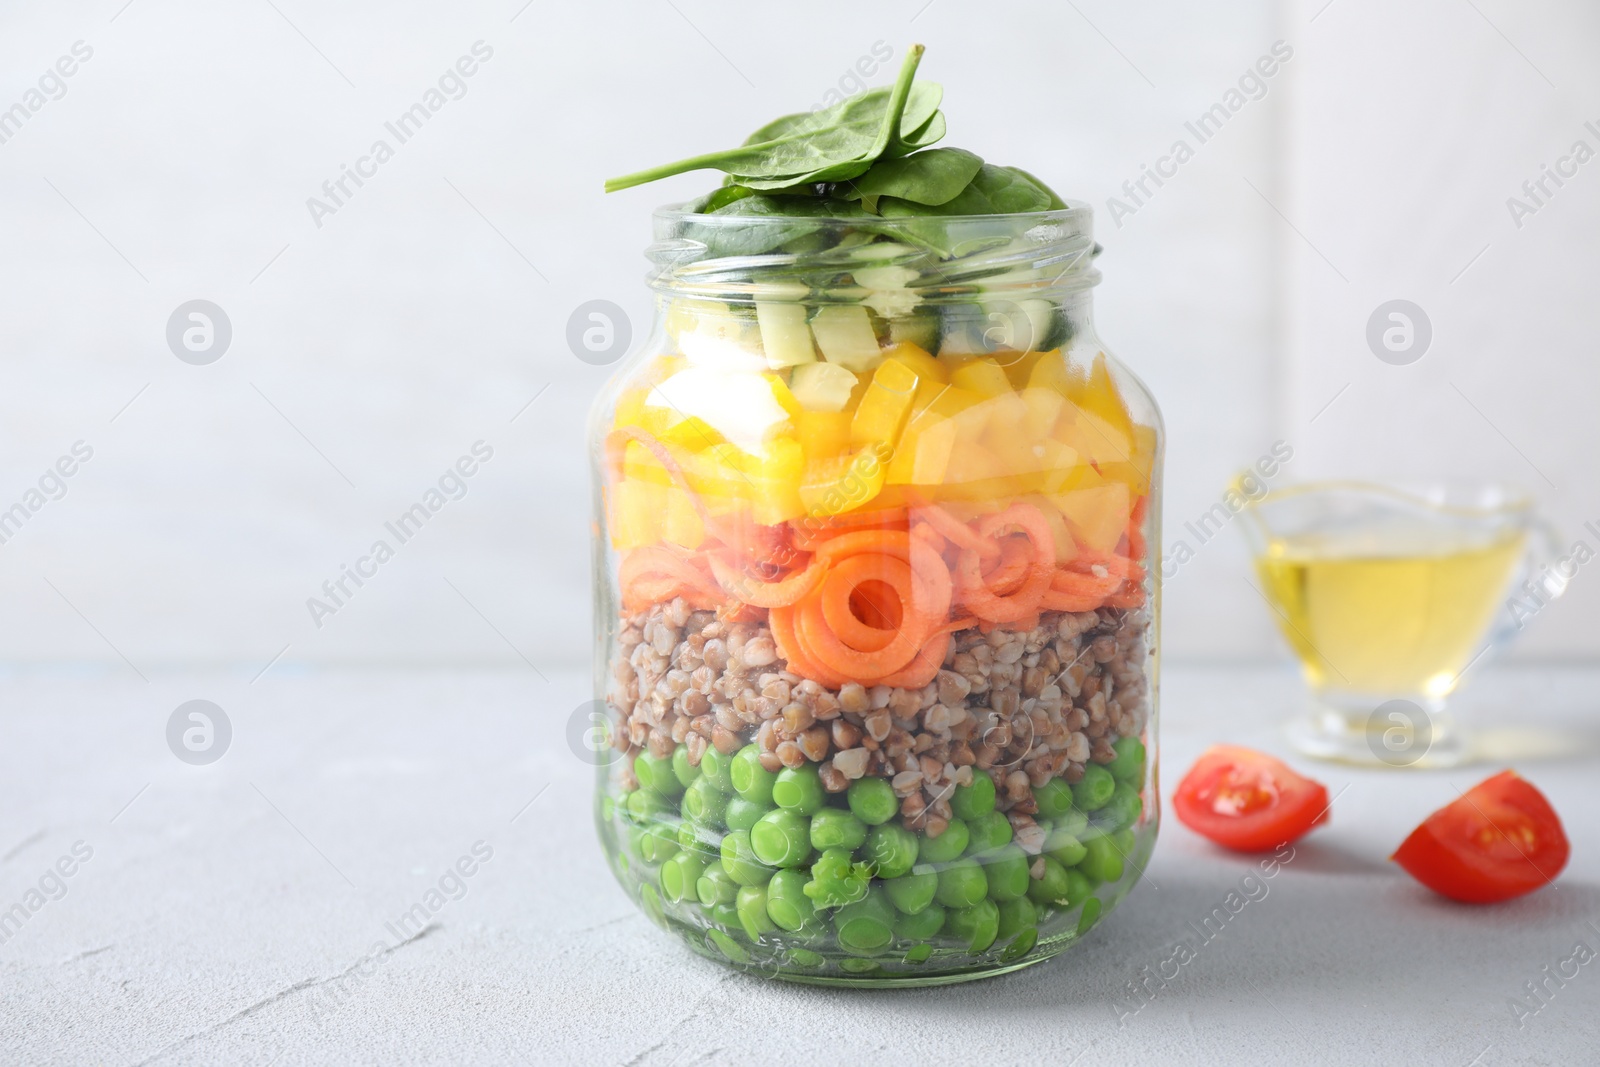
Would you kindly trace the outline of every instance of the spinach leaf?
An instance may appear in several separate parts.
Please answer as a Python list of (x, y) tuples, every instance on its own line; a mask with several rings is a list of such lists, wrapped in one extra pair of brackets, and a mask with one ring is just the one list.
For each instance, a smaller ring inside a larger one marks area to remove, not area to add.
[(891, 90), (866, 93), (809, 117), (788, 116), (769, 126), (779, 127), (775, 136), (737, 148), (698, 156), (606, 181), (608, 192), (699, 169), (719, 169), (740, 179), (740, 183), (758, 189), (780, 188), (805, 183), (843, 180), (859, 176), (891, 146), (900, 144), (901, 123), (910, 109), (913, 132), (931, 120), (943, 91), (932, 83), (914, 86), (914, 75), (924, 47), (913, 45)]
[[(859, 97), (816, 111), (795, 113), (779, 117), (753, 132), (743, 144), (749, 146), (783, 138), (796, 133), (807, 134), (833, 124), (857, 101), (872, 100), (875, 106), (886, 107), (893, 90), (891, 86), (868, 90)], [(938, 107), (942, 99), (942, 86), (932, 82), (917, 82), (908, 98), (900, 127), (900, 143), (912, 147), (923, 147), (938, 140), (944, 133), (943, 117)], [(937, 134), (929, 136), (936, 128)]]
[(753, 225), (686, 220), (679, 235), (706, 244), (707, 258), (764, 254), (787, 246), (826, 227), (825, 219), (868, 217), (858, 204), (819, 196), (782, 196), (751, 192), (703, 213), (720, 218), (777, 219), (783, 221)]
[(946, 133), (946, 121), (942, 111), (935, 111), (928, 121), (909, 134), (905, 133), (906, 122), (902, 122), (902, 137), (899, 144), (893, 146), (885, 152), (884, 158), (893, 158), (933, 144), (942, 139)]
[(976, 154), (957, 148), (935, 148), (896, 158), (878, 160), (865, 174), (851, 183), (848, 199), (861, 199), (868, 210), (873, 210), (879, 197), (891, 196), (925, 205), (942, 205), (958, 196), (980, 172), (984, 162)]

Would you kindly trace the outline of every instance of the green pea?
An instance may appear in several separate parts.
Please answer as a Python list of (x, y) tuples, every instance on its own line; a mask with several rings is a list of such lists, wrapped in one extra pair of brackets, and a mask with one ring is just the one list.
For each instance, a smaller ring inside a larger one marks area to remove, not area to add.
[(1013, 829), (1005, 814), (997, 811), (992, 811), (967, 823), (969, 838), (966, 852), (973, 855), (994, 850), (1011, 842), (1014, 836)]
[(1079, 936), (1086, 934), (1094, 925), (1100, 916), (1101, 910), (1101, 903), (1099, 899), (1091, 897), (1084, 904), (1077, 930)]
[(715, 865), (708, 865), (696, 881), (696, 895), (702, 905), (708, 908), (721, 904), (731, 904), (734, 900), (739, 886), (719, 863)]
[(1032, 901), (1024, 897), (997, 902), (999, 920), (997, 932), (997, 938), (1009, 938), (1023, 930), (1036, 926), (1038, 919), (1038, 909)]
[(1110, 771), (1100, 764), (1091, 764), (1086, 767), (1082, 779), (1072, 787), (1073, 802), (1080, 809), (1087, 812), (1092, 812), (1107, 804), (1114, 790), (1115, 781)]
[(617, 808), (617, 801), (610, 795), (601, 796), (599, 808), (599, 819), (602, 823), (611, 821), (615, 816)]
[(879, 970), (879, 965), (875, 960), (856, 957), (847, 957), (837, 961), (840, 969), (853, 974), (867, 974)]
[(754, 854), (760, 862), (773, 867), (799, 867), (809, 859), (812, 850), (809, 840), (809, 822), (804, 816), (792, 810), (776, 809), (765, 813), (748, 833)]
[(667, 926), (663, 906), (659, 895), (653, 885), (645, 884), (640, 887), (639, 895), (642, 908), (650, 919), (657, 925), (665, 929)]
[(946, 909), (937, 904), (932, 904), (917, 913), (899, 915), (895, 923), (895, 935), (902, 940), (915, 941), (925, 941), (937, 935), (942, 928), (947, 916)]
[(642, 789), (653, 790), (666, 799), (675, 799), (683, 793), (684, 785), (674, 773), (670, 759), (659, 759), (646, 750), (635, 757), (634, 770)]
[(852, 813), (841, 808), (824, 808), (813, 815), (810, 826), (810, 838), (812, 846), (818, 849), (841, 847), (853, 850), (863, 844), (867, 835), (867, 825)]
[(982, 867), (973, 859), (965, 858), (954, 861), (939, 872), (936, 900), (947, 907), (964, 908), (976, 904), (987, 895), (987, 879)]
[(1053, 858), (1047, 856), (1042, 858), (1043, 871), (1040, 877), (1031, 879), (1027, 892), (1028, 898), (1040, 905), (1059, 904), (1067, 900), (1068, 881), (1066, 868)]
[(1030, 879), (1029, 873), (1030, 859), (1016, 844), (1007, 844), (985, 855), (980, 860), (987, 882), (987, 895), (995, 901), (1009, 901), (1024, 897), (1028, 891)]
[(735, 902), (736, 910), (741, 926), (752, 941), (758, 941), (762, 935), (776, 928), (769, 916), (767, 907), (768, 897), (766, 886), (746, 886), (739, 889)]
[(687, 788), (680, 804), (680, 812), (683, 818), (708, 826), (717, 826), (721, 824), (728, 804), (728, 797), (716, 789), (714, 785), (702, 776), (694, 779)]
[(1115, 757), (1107, 767), (1117, 780), (1136, 785), (1143, 783), (1146, 757), (1146, 749), (1139, 737), (1120, 737), (1113, 744)]
[(815, 906), (803, 890), (808, 879), (805, 872), (795, 869), (783, 869), (773, 875), (766, 888), (766, 906), (768, 914), (775, 925), (786, 931), (793, 932), (799, 930), (815, 918)]
[(986, 771), (974, 767), (971, 785), (958, 786), (954, 791), (951, 798), (951, 806), (955, 815), (961, 819), (971, 821), (994, 810), (996, 791), (993, 779)]
[(1047, 836), (1044, 848), (1044, 854), (1054, 859), (1064, 867), (1072, 867), (1082, 860), (1087, 850), (1076, 836), (1058, 828), (1052, 830)]
[(863, 851), (864, 860), (870, 864), (879, 878), (888, 879), (899, 877), (909, 872), (919, 858), (919, 844), (917, 835), (901, 826), (893, 824), (876, 825), (870, 832)]
[(766, 884), (774, 870), (760, 862), (753, 850), (749, 831), (733, 831), (724, 836), (720, 851), (720, 861), (723, 868), (735, 882), (742, 886)]
[(735, 755), (730, 766), (730, 777), (734, 790), (746, 800), (768, 807), (772, 806), (772, 789), (777, 774), (765, 769), (760, 760), (761, 750), (755, 743), (746, 746)]
[(1142, 814), (1142, 800), (1137, 789), (1125, 782), (1117, 782), (1109, 801), (1095, 813), (1094, 823), (1109, 832), (1125, 829), (1134, 825)]
[(862, 953), (875, 951), (889, 944), (893, 937), (895, 912), (881, 890), (874, 890), (858, 901), (841, 907), (834, 915), (834, 927), (839, 944), (848, 951)]
[(815, 952), (802, 948), (797, 947), (789, 950), (786, 957), (787, 961), (793, 966), (805, 968), (813, 968), (821, 966), (825, 961), (825, 957)]
[(836, 847), (825, 850), (818, 855), (810, 870), (811, 878), (804, 888), (805, 893), (817, 907), (836, 907), (861, 899), (866, 893), (870, 878), (870, 870), (864, 865), (854, 863), (851, 850)]
[(671, 811), (671, 805), (665, 798), (651, 789), (641, 788), (628, 795), (627, 810), (632, 821), (641, 823), (650, 821), (661, 815)]
[(719, 857), (720, 835), (710, 836), (703, 834), (702, 829), (689, 820), (680, 823), (677, 833), (677, 842), (682, 850), (698, 857), (704, 862), (713, 862)]
[(641, 858), (650, 863), (661, 863), (679, 850), (676, 826), (659, 823), (648, 827), (641, 831), (637, 851)]
[(700, 767), (690, 765), (688, 749), (686, 745), (681, 745), (674, 751), (671, 761), (671, 768), (675, 777), (683, 787), (687, 787), (701, 775)]
[(808, 763), (798, 768), (785, 768), (778, 772), (772, 787), (772, 800), (780, 807), (807, 816), (817, 813), (825, 803), (826, 794), (816, 765)]
[[(729, 929), (737, 929), (741, 926), (736, 905), (732, 902), (717, 904), (708, 909), (709, 918), (717, 926)], [(714, 938), (721, 931), (711, 931)]]
[(1090, 837), (1084, 844), (1087, 853), (1076, 868), (1090, 879), (1100, 882), (1116, 882), (1122, 877), (1124, 866), (1124, 858), (1113, 838), (1108, 834)]
[(1131, 829), (1124, 829), (1114, 832), (1111, 836), (1121, 854), (1126, 858), (1131, 858), (1137, 841), (1135, 834)]
[(865, 823), (875, 826), (885, 823), (899, 811), (899, 803), (889, 782), (881, 778), (859, 778), (848, 787), (847, 800), (851, 811)]
[(1071, 809), (1073, 802), (1072, 788), (1061, 778), (1052, 778), (1043, 785), (1032, 790), (1039, 818), (1050, 819), (1058, 818)]
[(1038, 939), (1038, 930), (1034, 927), (1029, 927), (1020, 932), (1001, 953), (1001, 961), (1009, 963), (1021, 959), (1036, 946)]
[(956, 859), (966, 850), (970, 839), (970, 832), (965, 822), (960, 819), (951, 819), (944, 831), (936, 837), (924, 834), (919, 845), (919, 857), (926, 862), (941, 863)]
[(1052, 828), (1081, 839), (1089, 824), (1088, 816), (1077, 808), (1071, 808), (1053, 821)]
[(669, 858), (661, 868), (660, 877), (663, 892), (669, 902), (676, 904), (696, 897), (697, 882), (706, 869), (706, 862), (694, 853), (682, 851)]
[(984, 899), (970, 906), (958, 908), (949, 913), (944, 926), (944, 933), (966, 943), (970, 952), (979, 953), (986, 951), (996, 940), (999, 921), (998, 906), (992, 901)]
[(919, 864), (908, 874), (886, 880), (883, 887), (888, 898), (897, 910), (903, 913), (912, 914), (923, 910), (932, 904), (938, 885), (938, 873), (930, 866)]
[(1065, 902), (1068, 907), (1073, 907), (1087, 899), (1093, 894), (1094, 884), (1083, 874), (1077, 869), (1070, 869), (1065, 872), (1066, 882)]
[(701, 760), (700, 768), (702, 776), (709, 781), (719, 791), (725, 794), (733, 792), (730, 771), (732, 757), (721, 752), (713, 747), (708, 747)]
[(770, 804), (765, 805), (756, 803), (739, 796), (733, 796), (728, 799), (723, 815), (724, 824), (728, 830), (749, 830), (771, 808)]
[(904, 957), (904, 962), (908, 964), (919, 964), (924, 962), (931, 956), (933, 949), (931, 944), (924, 943), (914, 945), (907, 951)]

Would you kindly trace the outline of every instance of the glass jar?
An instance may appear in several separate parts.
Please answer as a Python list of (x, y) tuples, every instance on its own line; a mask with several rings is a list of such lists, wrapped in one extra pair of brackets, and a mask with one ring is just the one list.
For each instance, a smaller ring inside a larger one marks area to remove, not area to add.
[(1138, 879), (1156, 839), (1157, 566), (1162, 427), (1150, 393), (1105, 351), (1094, 332), (1089, 291), (1098, 280), (1089, 205), (1031, 214), (911, 219), (754, 217), (658, 212), (651, 255), (657, 312), (652, 335), (600, 393), (594, 411), (596, 696), (609, 706), (612, 750), (599, 769), (597, 819), (602, 845), (619, 883), (650, 917), (704, 956), (775, 977), (834, 985), (938, 984), (999, 973), (1048, 959), (1085, 935)]

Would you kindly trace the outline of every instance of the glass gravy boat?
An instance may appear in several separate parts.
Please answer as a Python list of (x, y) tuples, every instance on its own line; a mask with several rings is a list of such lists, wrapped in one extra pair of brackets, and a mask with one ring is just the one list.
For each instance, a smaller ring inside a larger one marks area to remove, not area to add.
[(1257, 590), (1272, 608), (1278, 627), (1298, 658), (1311, 693), (1310, 712), (1290, 725), (1291, 742), (1303, 753), (1323, 758), (1393, 766), (1452, 766), (1467, 759), (1467, 746), (1445, 708), (1467, 671), (1521, 630), (1525, 619), (1564, 591), (1566, 579), (1540, 562), (1555, 555), (1555, 539), (1524, 493), (1504, 485), (1445, 483), (1398, 485), (1330, 481), (1287, 486), (1246, 501), (1244, 528), (1254, 556)]

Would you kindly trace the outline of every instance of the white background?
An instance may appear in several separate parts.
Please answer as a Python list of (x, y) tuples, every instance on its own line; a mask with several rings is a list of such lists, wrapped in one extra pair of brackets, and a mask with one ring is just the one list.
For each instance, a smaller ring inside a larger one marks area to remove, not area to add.
[[(0, 152), (0, 509), (81, 438), (95, 456), (0, 552), (0, 661), (99, 665), (116, 672), (208, 663), (250, 675), (312, 663), (581, 665), (589, 656), (586, 407), (607, 372), (574, 359), (563, 340), (568, 314), (590, 298), (623, 304), (642, 336), (649, 304), (641, 280), (651, 207), (696, 193), (716, 178), (704, 173), (605, 197), (602, 178), (737, 141), (763, 120), (816, 103), (880, 39), (895, 49), (882, 84), (912, 40), (929, 45), (921, 74), (945, 84), (951, 143), (1027, 168), (1100, 212), (1102, 334), (1162, 402), (1168, 426), (1168, 541), (1215, 501), (1231, 474), (1283, 439), (1296, 449), (1287, 476), (1416, 474), (1506, 478), (1532, 488), (1571, 539), (1600, 514), (1593, 315), (1600, 162), (1590, 163), (1519, 230), (1504, 201), (1564, 152), (1600, 114), (1600, 14), (1575, 0), (1526, 7), (1499, 0), (1176, 3), (711, 3), (308, 3), (303, 0), (110, 0), (0, 8), (0, 109), (18, 100), (79, 39), (95, 54)], [(1280, 656), (1234, 529), (1204, 547), (1169, 586), (1164, 638), (1178, 660)], [(496, 452), (456, 500), (320, 630), (304, 604), (480, 438)], [(1295, 50), (1279, 75), (1120, 229), (1105, 214), (1106, 198), (1156, 159), (1278, 39)], [(305, 204), (480, 39), (495, 51), (455, 99), (319, 229)], [(1581, 571), (1568, 598), (1542, 613), (1521, 655), (1570, 658), (1600, 653), (1600, 583)], [(1371, 310), (1396, 296), (1422, 304), (1434, 323), (1431, 351), (1407, 368), (1379, 363), (1363, 340)], [(212, 366), (186, 366), (165, 345), (167, 316), (195, 297), (221, 304), (235, 331), (229, 352)]]

